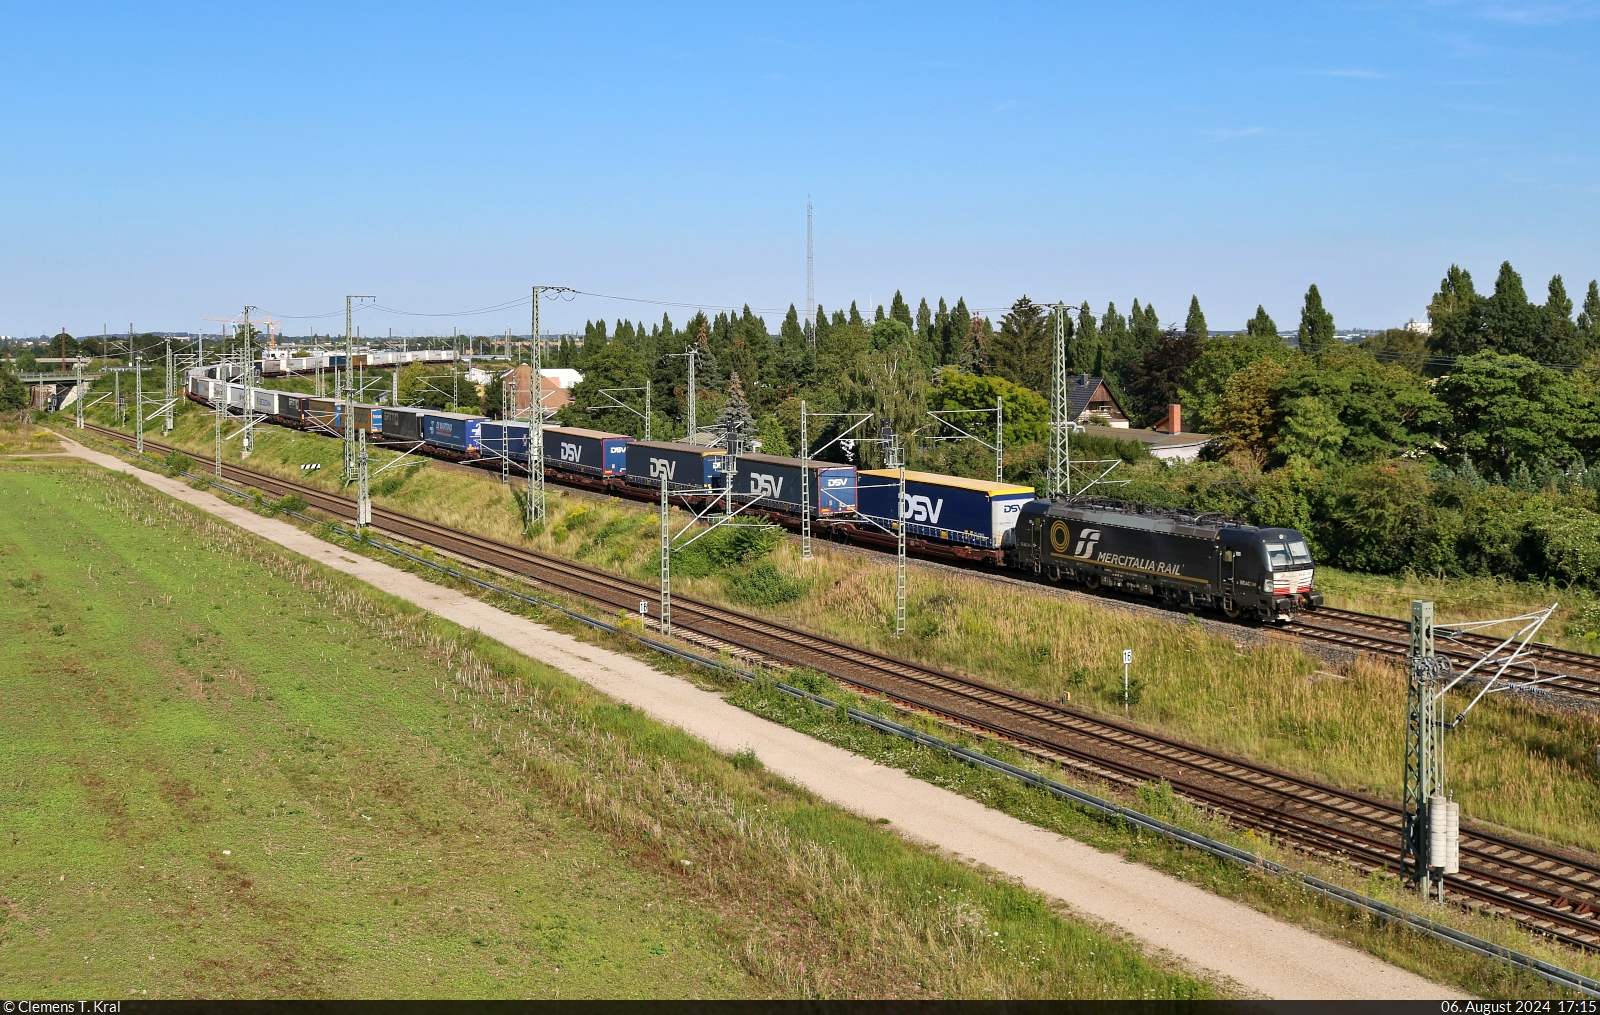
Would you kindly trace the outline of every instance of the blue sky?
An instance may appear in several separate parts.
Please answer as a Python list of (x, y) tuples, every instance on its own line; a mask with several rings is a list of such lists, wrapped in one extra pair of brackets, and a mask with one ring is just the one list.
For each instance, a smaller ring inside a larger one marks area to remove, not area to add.
[[(1342, 327), (1384, 327), (1420, 315), (1449, 263), (1463, 263), (1487, 289), (1501, 260), (1511, 259), (1538, 298), (1557, 271), (1577, 298), (1600, 266), (1600, 4), (1425, 1), (1421, 3), (797, 5), (146, 5), (6, 4), (0, 15), (0, 334), (194, 328), (250, 304), (287, 316), (338, 311), (345, 293), (375, 293), (386, 307), (445, 313), (515, 300), (535, 282), (658, 301), (804, 308), (805, 200), (815, 201), (817, 298), (825, 307), (942, 295), (988, 309), (1016, 299), (1154, 301), (1163, 321), (1178, 320), (1197, 293), (1213, 328), (1238, 328), (1260, 302), (1287, 328), (1313, 281)], [(527, 330), (521, 310), (473, 317), (420, 319), (365, 312), (366, 333)], [(586, 298), (547, 307), (543, 323), (558, 330), (597, 316), (659, 317), (663, 308)]]

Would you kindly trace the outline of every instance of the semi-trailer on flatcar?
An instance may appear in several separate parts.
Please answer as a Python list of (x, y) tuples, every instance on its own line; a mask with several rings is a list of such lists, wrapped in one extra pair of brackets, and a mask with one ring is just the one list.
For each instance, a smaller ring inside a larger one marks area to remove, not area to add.
[(662, 477), (666, 477), (668, 490), (672, 492), (721, 488), (727, 452), (723, 447), (672, 442), (636, 441), (628, 444), (626, 452), (626, 482), (636, 486), (659, 487)]
[[(937, 559), (982, 563), (1154, 597), (1183, 608), (1215, 608), (1231, 618), (1278, 621), (1323, 604), (1313, 584), (1314, 564), (1305, 538), (1293, 529), (1254, 526), (1218, 515), (1091, 497), (1037, 500), (1031, 487), (908, 471), (905, 498), (899, 499), (899, 470), (857, 470), (852, 466), (812, 460), (808, 465), (813, 533), (887, 550), (895, 546), (898, 526), (905, 525), (908, 552)], [(654, 499), (664, 474), (675, 501), (697, 509), (709, 499), (727, 497), (753, 503), (747, 510), (794, 529), (800, 525), (802, 464), (798, 459), (756, 454), (730, 455), (719, 446), (637, 440), (624, 435), (570, 427), (544, 427), (546, 475), (569, 484), (636, 499)], [(411, 407), (360, 405), (354, 413), (357, 428), (380, 431), (386, 442), (422, 443), (431, 455), (462, 461), (509, 458), (526, 467), (529, 424)], [(194, 400), (244, 413), (245, 407), (293, 426), (334, 436), (343, 433), (343, 401), (268, 391), (214, 377), (225, 367), (192, 370), (186, 390)]]
[(628, 446), (636, 441), (632, 436), (584, 428), (561, 426), (547, 426), (543, 428), (544, 440), (544, 459), (547, 467), (597, 478), (620, 478), (626, 475)]
[[(799, 517), (808, 499), (813, 518), (831, 518), (851, 515), (857, 510), (857, 471), (854, 466), (817, 460), (802, 461), (798, 458), (751, 453), (735, 455), (735, 466), (733, 498), (739, 502), (758, 501), (756, 507), (764, 511)], [(801, 485), (803, 471), (808, 478), (809, 498), (805, 496)]]
[(904, 502), (900, 502), (899, 469), (861, 470), (858, 485), (858, 513), (889, 532), (903, 519), (908, 535), (955, 546), (997, 551), (1006, 545), (1023, 505), (1036, 497), (1032, 487), (907, 470)]

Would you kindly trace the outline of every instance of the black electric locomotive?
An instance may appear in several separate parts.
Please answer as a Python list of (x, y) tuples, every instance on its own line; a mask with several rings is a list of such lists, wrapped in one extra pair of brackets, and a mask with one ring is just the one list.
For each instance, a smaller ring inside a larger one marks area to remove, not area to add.
[(1015, 528), (1010, 564), (1056, 580), (1081, 580), (1088, 588), (1109, 587), (1159, 597), (1173, 605), (1220, 609), (1229, 618), (1251, 617), (1266, 622), (1292, 619), (1300, 609), (1316, 609), (1324, 600), (1312, 587), (1313, 563), (1305, 538), (1294, 529), (1257, 527), (1216, 514), (1172, 509), (1100, 498), (1079, 497), (1053, 501), (1036, 500), (1024, 505)]

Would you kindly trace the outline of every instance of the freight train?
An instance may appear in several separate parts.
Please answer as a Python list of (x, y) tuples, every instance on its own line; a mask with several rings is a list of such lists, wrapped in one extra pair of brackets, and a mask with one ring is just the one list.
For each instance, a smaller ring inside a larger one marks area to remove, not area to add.
[[(635, 439), (630, 436), (574, 427), (546, 426), (543, 430), (545, 476), (562, 484), (640, 500), (655, 500), (664, 478), (674, 503), (701, 510), (713, 500), (733, 500), (744, 512), (796, 530), (809, 512), (811, 533), (821, 538), (892, 550), (904, 525), (908, 553), (954, 562), (978, 563), (1162, 600), (1179, 609), (1217, 609), (1229, 618), (1279, 623), (1323, 604), (1313, 587), (1314, 563), (1305, 538), (1294, 529), (1259, 527), (1219, 515), (1092, 497), (1040, 500), (1031, 487), (908, 470), (902, 499), (899, 470), (857, 470), (853, 465), (759, 454), (729, 454), (723, 447)], [(449, 461), (527, 465), (530, 446), (529, 424), (415, 407), (356, 405), (353, 424), (379, 446), (417, 449)], [(253, 387), (205, 375), (216, 368), (191, 371), (185, 392), (197, 403), (255, 415), (286, 426), (333, 435), (344, 433), (344, 402)]]

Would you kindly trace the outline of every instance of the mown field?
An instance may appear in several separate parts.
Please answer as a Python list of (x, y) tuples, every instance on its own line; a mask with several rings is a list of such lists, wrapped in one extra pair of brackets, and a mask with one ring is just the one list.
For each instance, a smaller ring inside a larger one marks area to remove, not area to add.
[(0, 812), (0, 992), (73, 997), (351, 997), (806, 996), (1187, 997), (1212, 990), (1050, 910), (1041, 898), (930, 854), (774, 779), (748, 757), (727, 758), (543, 666), (276, 549), (118, 475), (58, 460), (0, 464), (0, 554), (6, 562), (0, 647)]
[[(680, 593), (736, 605), (859, 644), (974, 675), (1086, 709), (1127, 717), (1155, 729), (1374, 794), (1399, 797), (1403, 762), (1404, 682), (1399, 670), (1386, 664), (1362, 663), (1337, 670), (1286, 645), (1253, 646), (1186, 625), (986, 581), (981, 576), (911, 570), (908, 633), (893, 637), (893, 559), (820, 544), (814, 561), (800, 561), (796, 540), (774, 540), (767, 551), (706, 560), (703, 553), (686, 554), (675, 587)], [(1600, 852), (1600, 772), (1595, 757), (1600, 720), (1538, 711), (1513, 701), (1491, 696), (1446, 743), (1446, 778), (1467, 817)], [(648, 581), (657, 573), (658, 522), (649, 505), (587, 496), (550, 487), (550, 524), (528, 544)], [(430, 465), (392, 469), (373, 483), (375, 500), (403, 511), (508, 541), (523, 541), (515, 486)], [(1360, 580), (1335, 574), (1333, 583), (1364, 607), (1402, 603), (1399, 597), (1421, 589), (1437, 593), (1441, 613), (1514, 609), (1528, 589), (1462, 585), (1459, 602), (1448, 599), (1440, 584), (1396, 585), (1397, 579)], [(250, 466), (299, 480), (302, 461), (326, 464), (310, 481), (337, 488), (338, 441), (271, 428), (261, 438)], [(1123, 708), (1122, 649), (1135, 648), (1132, 704)], [(209, 416), (189, 415), (197, 451), (209, 453)]]

